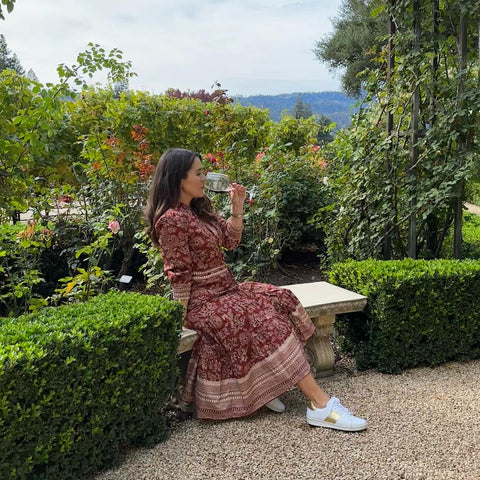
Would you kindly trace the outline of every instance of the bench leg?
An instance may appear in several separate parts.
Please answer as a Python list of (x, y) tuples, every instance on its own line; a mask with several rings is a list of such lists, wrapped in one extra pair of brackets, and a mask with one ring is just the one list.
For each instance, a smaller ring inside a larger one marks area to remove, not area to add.
[(182, 391), (186, 378), (187, 369), (191, 354), (191, 351), (186, 351), (179, 355), (179, 360), (178, 364), (180, 373), (177, 379), (176, 391), (175, 402), (175, 406), (182, 412), (181, 417), (185, 419), (193, 413), (194, 413), (194, 404), (186, 403), (181, 400), (181, 395)]
[(331, 342), (330, 337), (333, 332), (333, 327), (335, 320), (335, 315), (325, 315), (313, 318), (312, 321), (317, 329), (312, 337), (307, 341), (305, 348), (306, 355), (312, 368), (312, 373), (314, 377), (319, 378), (333, 375), (334, 369), (335, 357)]

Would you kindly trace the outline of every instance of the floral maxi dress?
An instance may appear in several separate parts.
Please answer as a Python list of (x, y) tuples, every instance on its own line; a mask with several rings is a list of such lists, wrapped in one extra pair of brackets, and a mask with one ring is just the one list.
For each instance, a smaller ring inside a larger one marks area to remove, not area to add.
[(242, 228), (237, 228), (218, 216), (218, 224), (213, 225), (198, 218), (188, 206), (182, 204), (165, 212), (155, 226), (163, 256), (164, 268), (172, 287), (174, 299), (188, 301), (185, 322), (186, 326), (197, 331), (199, 335), (191, 354), (182, 400), (188, 403), (194, 402), (198, 418), (218, 420), (248, 415), (289, 389), (310, 372), (310, 367), (304, 353), (305, 342), (314, 333), (314, 326), (298, 300), (289, 290), (255, 282), (237, 283), (225, 262), (222, 248), (233, 249), (240, 243)]

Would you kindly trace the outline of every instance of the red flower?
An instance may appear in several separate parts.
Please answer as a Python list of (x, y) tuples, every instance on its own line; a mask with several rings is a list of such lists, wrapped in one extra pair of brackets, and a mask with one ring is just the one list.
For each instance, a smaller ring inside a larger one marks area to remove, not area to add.
[(248, 201), (249, 204), (252, 205), (255, 203), (255, 202), (254, 198), (249, 198)]
[(209, 153), (208, 152), (205, 156), (205, 158), (209, 160), (210, 162), (210, 163), (214, 164), (217, 163), (217, 159), (215, 158), (213, 154)]
[(207, 109), (204, 111), (205, 115), (209, 115), (210, 114), (210, 110)]
[(61, 195), (58, 199), (59, 202), (64, 203), (70, 203), (74, 200), (73, 199), (70, 195)]

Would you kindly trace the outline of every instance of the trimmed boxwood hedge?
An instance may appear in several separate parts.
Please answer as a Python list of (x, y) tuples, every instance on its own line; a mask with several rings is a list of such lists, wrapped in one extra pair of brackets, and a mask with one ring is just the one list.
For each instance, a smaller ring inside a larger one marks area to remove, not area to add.
[(480, 261), (434, 260), (420, 260), (406, 259), (398, 261), (349, 261), (333, 265), (330, 275), (330, 282), (366, 296), (368, 301), (365, 311), (341, 316), (337, 322), (338, 331), (345, 341), (354, 351), (359, 369), (376, 368), (383, 372), (394, 373), (404, 369), (422, 365), (436, 365), (451, 360), (480, 358)]
[(163, 440), (166, 435), (165, 420), (159, 411), (174, 389), (177, 377), (177, 348), (182, 316), (182, 305), (160, 297), (127, 292), (110, 292), (83, 303), (44, 309), (26, 316), (0, 320), (0, 478), (64, 480), (85, 478), (94, 472), (112, 465), (119, 458), (121, 449), (129, 445), (144, 445)]

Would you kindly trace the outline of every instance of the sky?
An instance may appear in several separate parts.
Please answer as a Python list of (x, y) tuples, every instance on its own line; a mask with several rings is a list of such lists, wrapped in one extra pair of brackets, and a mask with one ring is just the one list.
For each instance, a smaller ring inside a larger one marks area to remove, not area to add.
[(41, 83), (58, 82), (56, 68), (59, 64), (74, 65), (78, 53), (86, 50), (89, 42), (99, 44), (108, 51), (116, 47), (123, 52), (123, 61), (132, 61), (132, 69), (138, 76), (131, 79), (129, 85), (131, 89), (160, 94), (170, 88), (193, 91), (201, 89), (212, 91), (212, 85), (217, 81), (232, 95), (272, 95), (296, 92), (340, 91), (340, 75), (329, 71), (328, 67), (317, 60), (313, 51), (316, 42), (332, 32), (332, 18), (338, 15), (342, 0), (138, 0), (131, 1), (117, 0), (16, 0), (13, 12), (8, 14), (5, 8), (5, 20), (0, 20), (0, 33), (4, 34), (9, 49), (16, 54), (25, 70), (32, 69)]

